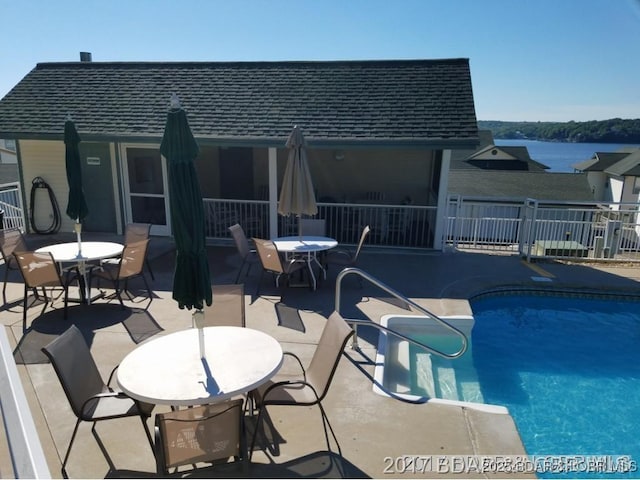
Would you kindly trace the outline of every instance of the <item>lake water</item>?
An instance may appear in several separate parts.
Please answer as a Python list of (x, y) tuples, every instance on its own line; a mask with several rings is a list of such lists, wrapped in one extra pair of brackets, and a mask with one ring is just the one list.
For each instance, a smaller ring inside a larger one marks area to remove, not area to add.
[(530, 157), (535, 160), (549, 167), (548, 172), (572, 172), (574, 171), (571, 165), (591, 158), (595, 152), (615, 152), (623, 148), (628, 148), (639, 147), (640, 145), (622, 144), (580, 143), (546, 142), (542, 141), (515, 139), (511, 140), (499, 139), (495, 139), (496, 146), (523, 146), (527, 147)]

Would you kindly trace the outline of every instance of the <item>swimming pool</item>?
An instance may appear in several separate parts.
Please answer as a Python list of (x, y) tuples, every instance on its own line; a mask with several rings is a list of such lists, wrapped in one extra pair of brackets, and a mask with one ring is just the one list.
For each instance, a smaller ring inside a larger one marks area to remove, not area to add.
[[(474, 321), (471, 338), (471, 357), (464, 362), (472, 367), (483, 403), (505, 406), (514, 419), (529, 455), (627, 455), (640, 462), (640, 442), (637, 435), (637, 425), (640, 418), (640, 302), (526, 295), (486, 296), (472, 302)], [(424, 396), (425, 392), (412, 385), (409, 394)], [(409, 365), (419, 364), (417, 353), (410, 353)], [(416, 379), (421, 373), (412, 374)]]

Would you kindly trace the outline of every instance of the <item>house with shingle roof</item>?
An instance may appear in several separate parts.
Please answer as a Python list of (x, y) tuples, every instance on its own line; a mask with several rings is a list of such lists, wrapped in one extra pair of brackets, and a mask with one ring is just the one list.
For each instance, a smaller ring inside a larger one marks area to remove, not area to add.
[[(0, 102), (0, 137), (17, 141), (19, 169), (27, 203), (33, 178), (43, 178), (63, 205), (68, 195), (65, 172), (63, 134), (65, 118), (70, 114), (79, 132), (85, 190), (90, 213), (84, 223), (87, 231), (120, 232), (127, 221), (153, 223), (152, 234), (171, 235), (165, 161), (159, 151), (171, 95), (176, 93), (188, 114), (189, 123), (201, 150), (196, 165), (204, 198), (269, 202), (269, 235), (277, 236), (277, 191), (287, 161), (285, 142), (294, 125), (301, 127), (307, 142), (310, 167), (319, 200), (350, 203), (363, 199), (367, 192), (381, 192), (385, 202), (396, 205), (409, 196), (413, 204), (441, 208), (446, 201), (447, 181), (451, 153), (457, 149), (475, 148), (479, 141), (468, 59), (421, 60), (229, 62), (91, 62), (38, 63)], [(72, 230), (72, 220), (62, 216), (62, 229)], [(432, 238), (438, 238), (439, 225), (430, 225)], [(45, 207), (34, 209), (34, 217)]]
[(452, 152), (451, 165), (451, 170), (489, 170), (543, 172), (549, 168), (545, 165), (536, 161), (530, 157), (527, 147), (523, 146), (495, 146), (493, 136), (491, 130), (479, 130), (479, 147), (470, 150), (460, 149)]
[(617, 152), (595, 152), (591, 158), (573, 165), (574, 169), (585, 174), (594, 193), (594, 199), (609, 202), (632, 203), (640, 203), (640, 147)]
[(520, 202), (528, 198), (543, 200), (578, 202), (590, 201), (594, 199), (586, 174), (579, 174), (547, 172), (547, 166), (531, 158), (526, 146), (495, 146), (491, 131), (481, 130), (479, 134), (480, 144), (477, 149), (465, 150), (457, 150), (452, 153), (448, 190), (450, 194), (471, 197), (500, 198)]

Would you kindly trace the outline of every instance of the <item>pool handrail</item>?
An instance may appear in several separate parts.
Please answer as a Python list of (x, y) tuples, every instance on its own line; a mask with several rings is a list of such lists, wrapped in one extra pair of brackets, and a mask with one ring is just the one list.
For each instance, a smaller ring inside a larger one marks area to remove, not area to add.
[(358, 349), (357, 336), (357, 329), (358, 325), (370, 326), (398, 337), (429, 352), (448, 359), (453, 359), (458, 358), (464, 354), (468, 347), (468, 340), (466, 335), (460, 330), (423, 307), (414, 302), (361, 269), (353, 267), (348, 267), (339, 272), (336, 279), (335, 310), (340, 314), (341, 288), (341, 284), (344, 277), (351, 274), (357, 275), (368, 281), (396, 298), (404, 302), (437, 322), (444, 327), (460, 337), (462, 341), (462, 347), (456, 352), (451, 354), (443, 352), (394, 330), (370, 320), (352, 319), (345, 317), (345, 321), (354, 327), (354, 332), (352, 344), (352, 349)]

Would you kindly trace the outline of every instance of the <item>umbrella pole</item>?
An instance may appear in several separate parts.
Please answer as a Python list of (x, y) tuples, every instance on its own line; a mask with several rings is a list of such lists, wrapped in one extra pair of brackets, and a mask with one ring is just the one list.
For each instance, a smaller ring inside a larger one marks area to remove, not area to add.
[(78, 249), (78, 253), (77, 258), (81, 258), (82, 257), (82, 253), (81, 248), (82, 248), (81, 235), (82, 226), (80, 222), (79, 218), (77, 218), (74, 227), (77, 237)]
[(204, 310), (200, 309), (196, 309), (192, 316), (192, 326), (197, 328), (198, 330), (199, 350), (201, 359), (204, 359), (206, 355), (205, 354), (204, 333), (203, 329), (205, 317)]

